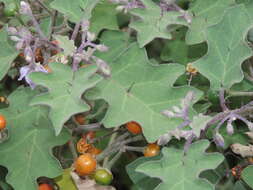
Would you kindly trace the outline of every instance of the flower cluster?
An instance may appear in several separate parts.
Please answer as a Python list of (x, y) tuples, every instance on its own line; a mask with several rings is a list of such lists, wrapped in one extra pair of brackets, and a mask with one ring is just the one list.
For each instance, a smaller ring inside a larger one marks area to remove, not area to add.
[(178, 108), (178, 106), (174, 106), (173, 105), (172, 110), (165, 110), (161, 112), (164, 115), (169, 118), (179, 118), (183, 119), (183, 122), (174, 130), (170, 131), (167, 133), (161, 136), (160, 137), (158, 140), (158, 144), (160, 145), (164, 145), (168, 143), (174, 135), (177, 139), (183, 138), (186, 139), (185, 150), (186, 151), (191, 143), (193, 139), (197, 137), (197, 135), (196, 133), (195, 135), (193, 130), (185, 130), (185, 127), (189, 126), (192, 121), (190, 120), (189, 113), (189, 109), (194, 98), (194, 94), (191, 90), (190, 93), (189, 91), (183, 100), (182, 98), (181, 104)]

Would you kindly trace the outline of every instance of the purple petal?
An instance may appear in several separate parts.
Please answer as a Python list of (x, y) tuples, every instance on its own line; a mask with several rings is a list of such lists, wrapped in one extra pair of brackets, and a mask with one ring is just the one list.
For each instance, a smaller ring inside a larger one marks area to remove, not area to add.
[(24, 77), (27, 84), (28, 83), (31, 88), (33, 89), (37, 86), (36, 85), (31, 79), (29, 79), (28, 75), (33, 72), (42, 72), (47, 73), (47, 70), (41, 65), (33, 64), (29, 64), (31, 65), (24, 66), (20, 68), (20, 78), (19, 76), (18, 80), (22, 80)]
[(23, 79), (23, 78), (29, 74), (31, 69), (29, 65), (28, 66), (24, 66), (20, 68), (20, 77), (18, 79), (19, 81)]

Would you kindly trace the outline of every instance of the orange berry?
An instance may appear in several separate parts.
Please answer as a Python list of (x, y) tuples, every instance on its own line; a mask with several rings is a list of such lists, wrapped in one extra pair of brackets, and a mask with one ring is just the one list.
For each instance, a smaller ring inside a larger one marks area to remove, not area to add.
[(142, 128), (141, 127), (137, 122), (132, 121), (130, 122), (129, 122), (126, 124), (126, 128), (129, 129), (127, 130), (133, 134), (138, 134), (142, 133)]
[(6, 126), (6, 120), (4, 116), (2, 115), (0, 115), (0, 130), (4, 129)]
[(39, 186), (39, 190), (53, 190), (53, 189), (49, 184), (43, 183), (45, 184), (40, 184)]
[(147, 157), (152, 157), (158, 155), (160, 151), (160, 147), (155, 143), (150, 143), (152, 144), (148, 144), (146, 148), (144, 150), (144, 156)]
[(85, 123), (85, 117), (81, 114), (77, 114), (76, 116), (75, 114), (75, 119), (78, 124), (80, 125), (84, 125)]
[(74, 164), (75, 169), (76, 173), (80, 176), (83, 176), (88, 175), (95, 171), (97, 163), (92, 154), (86, 153), (78, 157)]

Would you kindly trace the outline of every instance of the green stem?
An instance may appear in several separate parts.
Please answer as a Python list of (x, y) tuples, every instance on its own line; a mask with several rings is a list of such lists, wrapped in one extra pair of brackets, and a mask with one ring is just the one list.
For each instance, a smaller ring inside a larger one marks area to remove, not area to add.
[(124, 146), (124, 150), (125, 149), (129, 151), (142, 152), (144, 151), (145, 147), (138, 147), (128, 146)]
[(115, 140), (114, 144), (111, 144), (113, 145), (107, 147), (102, 153), (97, 156), (97, 160), (98, 162), (102, 160), (107, 157), (109, 157), (116, 152), (122, 149), (125, 145), (129, 143), (138, 141), (143, 140), (143, 138), (140, 134), (140, 136), (131, 137), (127, 139), (125, 139), (125, 140), (120, 137), (125, 136), (126, 138), (126, 134), (124, 134), (122, 135), (118, 138)]
[[(110, 140), (108, 144), (108, 147), (110, 147), (114, 142), (117, 136), (117, 133), (113, 133), (111, 136)], [(107, 164), (109, 160), (109, 157), (111, 156), (106, 156), (104, 159), (103, 164), (103, 168), (106, 164), (107, 166)], [(120, 128), (118, 127), (117, 127), (113, 130), (116, 131)]]
[(91, 144), (101, 141), (103, 139), (108, 137), (115, 133), (119, 132), (121, 130), (119, 129), (117, 130), (113, 130), (113, 131), (106, 134), (102, 136), (100, 136), (89, 141), (89, 143), (93, 143)]
[(231, 96), (253, 96), (253, 92), (239, 91), (228, 91), (228, 94)]
[(106, 149), (100, 154), (97, 156), (97, 160), (100, 161), (104, 159), (105, 157), (109, 156), (119, 150), (120, 146), (119, 146), (122, 141), (127, 137), (129, 136), (129, 133), (124, 133), (124, 134), (120, 136), (115, 140), (114, 144), (110, 146), (108, 145)]
[(104, 165), (104, 167), (110, 170), (111, 170), (112, 167), (117, 161), (121, 156), (123, 152), (121, 151), (119, 151), (108, 163), (107, 165)]
[(86, 118), (89, 120), (94, 118), (105, 111), (105, 109), (109, 106), (107, 104), (103, 104), (98, 110), (96, 113), (88, 115)]

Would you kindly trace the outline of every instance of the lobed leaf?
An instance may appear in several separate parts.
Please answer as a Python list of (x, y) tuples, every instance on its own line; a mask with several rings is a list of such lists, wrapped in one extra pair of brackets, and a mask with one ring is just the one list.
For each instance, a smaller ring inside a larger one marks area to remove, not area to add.
[(126, 48), (122, 48), (128, 43), (122, 44), (121, 53), (117, 47), (114, 51), (114, 44), (118, 44), (118, 38), (114, 40), (113, 36), (111, 40), (107, 39), (104, 44), (111, 48), (111, 59), (106, 58), (110, 64), (112, 72), (112, 76), (109, 78), (100, 82), (96, 87), (87, 94), (87, 98), (98, 99), (103, 99), (108, 102), (109, 107), (105, 116), (102, 121), (105, 126), (109, 128), (122, 125), (123, 124), (130, 121), (136, 121), (142, 126), (144, 135), (148, 141), (153, 142), (161, 135), (176, 128), (183, 120), (176, 118), (168, 118), (162, 115), (161, 111), (174, 106), (180, 105), (182, 99), (186, 96), (187, 92), (191, 91), (195, 92), (195, 101), (199, 99), (201, 92), (194, 88), (189, 86), (173, 87), (173, 84), (178, 77), (183, 74), (185, 69), (182, 65), (176, 64), (172, 64), (152, 65), (148, 59), (144, 49), (140, 49), (136, 43), (129, 44)]
[(72, 115), (83, 112), (87, 111), (91, 108), (81, 99), (82, 94), (87, 90), (95, 85), (102, 78), (95, 74), (97, 67), (93, 65), (85, 68), (82, 68), (75, 72), (72, 70), (70, 66), (59, 63), (53, 63), (49, 65), (53, 72), (48, 74), (37, 72), (31, 73), (29, 76), (33, 82), (39, 85), (46, 87), (48, 91), (37, 96), (31, 101), (31, 105), (44, 105), (50, 107), (49, 117), (51, 120), (57, 136), (60, 132), (64, 124)]
[(207, 54), (195, 62), (194, 63), (194, 67), (203, 75), (208, 78), (211, 84), (211, 88), (214, 90), (219, 90), (220, 88), (224, 88), (229, 89), (233, 84), (241, 82), (243, 79), (243, 73), (241, 67), (242, 62), (246, 59), (252, 56), (252, 51), (245, 41), (246, 35), (248, 31), (253, 24), (251, 18), (246, 10), (244, 5), (239, 5), (228, 9), (222, 20), (217, 24), (208, 28), (206, 34), (208, 46), (208, 50)]
[(247, 167), (242, 171), (242, 177), (243, 181), (244, 181), (252, 188), (253, 188), (253, 184), (252, 180), (253, 174), (253, 166), (251, 165)]
[(131, 22), (129, 26), (134, 29), (138, 32), (137, 40), (141, 48), (156, 38), (160, 38), (171, 39), (172, 36), (167, 28), (170, 25), (185, 25), (187, 26), (188, 24), (184, 19), (182, 16), (184, 14), (179, 12), (174, 11), (166, 12), (162, 12), (160, 7), (151, 0), (141, 0), (141, 1), (145, 6), (144, 10), (140, 8), (131, 10), (130, 13), (140, 18), (140, 19), (133, 22)]
[(69, 136), (66, 130), (63, 130), (61, 134), (57, 137), (54, 135), (50, 120), (48, 118), (48, 109), (40, 106), (35, 107), (29, 106), (29, 102), (37, 93), (37, 91), (33, 91), (29, 88), (20, 87), (11, 94), (8, 98), (10, 105), (8, 108), (2, 109), (0, 111), (6, 118), (8, 123), (9, 139), (0, 145), (0, 165), (4, 166), (8, 169), (7, 182), (12, 185), (14, 189), (25, 190), (37, 190), (37, 186), (36, 179), (41, 176), (45, 176), (53, 178), (60, 175), (62, 171), (60, 164), (53, 156), (52, 152), (52, 148), (56, 146), (64, 143), (68, 140)]
[(201, 190), (213, 190), (214, 186), (206, 180), (199, 178), (199, 174), (203, 171), (209, 169), (214, 169), (222, 162), (224, 158), (221, 154), (217, 153), (206, 153), (205, 151), (209, 145), (209, 142), (206, 140), (202, 140), (196, 142), (191, 145), (188, 151), (185, 155), (183, 150), (179, 150), (174, 148), (163, 148), (162, 150), (163, 156), (161, 160), (155, 161), (149, 161), (138, 166), (136, 170), (145, 174), (151, 177), (161, 178), (162, 182), (154, 190), (184, 190), (188, 189)]
[(204, 0), (206, 1), (200, 0), (194, 0), (190, 5), (189, 11), (192, 12), (193, 16), (192, 22), (189, 27), (189, 29), (186, 35), (186, 40), (187, 44), (193, 44), (200, 43), (204, 41), (206, 41), (206, 32), (207, 28), (219, 22), (223, 17), (227, 8), (235, 4), (235, 0)]
[(18, 53), (14, 47), (12, 46), (8, 40), (8, 35), (5, 29), (1, 29), (3, 30), (0, 30), (0, 80), (4, 79), (3, 78), (7, 73), (10, 68), (12, 63), (16, 57), (17, 57)]
[(93, 9), (99, 1), (100, 0), (76, 0), (72, 1), (68, 0), (54, 0), (50, 5), (52, 8), (57, 10), (67, 16), (70, 21), (73, 22), (78, 23), (84, 19), (87, 20), (91, 18), (91, 13)]
[(92, 12), (92, 16), (90, 21), (91, 25), (90, 27), (90, 31), (95, 33), (96, 34), (97, 34), (103, 29), (118, 30), (117, 16), (116, 5), (114, 5), (105, 0), (97, 4), (95, 8), (94, 8)]

